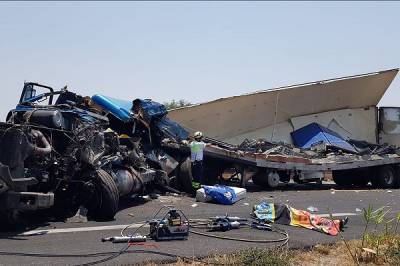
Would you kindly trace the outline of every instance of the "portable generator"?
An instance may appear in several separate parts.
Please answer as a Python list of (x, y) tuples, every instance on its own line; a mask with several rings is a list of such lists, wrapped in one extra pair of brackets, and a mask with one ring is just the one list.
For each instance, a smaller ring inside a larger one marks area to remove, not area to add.
[(181, 210), (175, 209), (169, 209), (165, 216), (161, 219), (154, 219), (149, 222), (150, 228), (150, 237), (156, 241), (175, 240), (187, 240), (189, 233), (189, 222), (187, 218)]

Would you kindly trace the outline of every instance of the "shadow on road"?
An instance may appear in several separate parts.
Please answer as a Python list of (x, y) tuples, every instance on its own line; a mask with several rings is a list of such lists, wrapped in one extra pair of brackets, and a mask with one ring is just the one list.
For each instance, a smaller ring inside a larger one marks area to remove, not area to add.
[(290, 183), (286, 184), (282, 184), (277, 188), (271, 189), (273, 188), (268, 188), (262, 187), (252, 184), (247, 184), (246, 188), (248, 192), (273, 191), (302, 191), (325, 190), (332, 190), (330, 189), (339, 190), (370, 190), (375, 189), (375, 188), (369, 185), (365, 186), (350, 186), (346, 187), (337, 185), (332, 183), (318, 184), (314, 183), (302, 184), (293, 183)]

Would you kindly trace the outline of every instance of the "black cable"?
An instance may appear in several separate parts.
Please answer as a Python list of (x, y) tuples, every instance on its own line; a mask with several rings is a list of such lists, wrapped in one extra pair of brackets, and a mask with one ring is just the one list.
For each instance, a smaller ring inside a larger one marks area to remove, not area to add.
[[(60, 254), (38, 253), (34, 253), (12, 252), (0, 252), (0, 255), (5, 256), (18, 256), (27, 257), (50, 258), (76, 258), (95, 257), (99, 257), (117, 254), (120, 252), (118, 251), (114, 251), (110, 252), (101, 252), (97, 253), (79, 254)], [(140, 250), (129, 250), (122, 253), (122, 254), (141, 253), (146, 253), (165, 256), (177, 258), (182, 258), (188, 260), (192, 260), (193, 258), (186, 257), (182, 256), (172, 253), (158, 251), (148, 250), (142, 250), (138, 249)]]
[[(117, 251), (113, 252), (101, 252), (97, 253), (79, 254), (57, 254), (37, 253), (33, 253), (11, 252), (0, 252), (0, 255), (5, 256), (16, 256), (27, 257), (50, 258), (78, 258), (95, 257), (99, 257), (111, 255), (118, 253), (120, 253)], [(187, 257), (171, 253), (159, 251), (149, 250), (143, 250), (137, 249), (139, 250), (127, 250), (121, 254), (151, 254), (169, 257), (176, 260), (181, 259), (188, 261), (193, 261), (209, 265), (225, 266), (230, 264), (217, 263), (213, 262), (209, 263), (192, 257)]]
[(289, 240), (289, 236), (287, 232), (283, 230), (272, 229), (271, 232), (275, 232), (280, 234), (284, 236), (283, 238), (275, 239), (264, 239), (256, 240), (252, 239), (238, 238), (222, 236), (213, 234), (190, 230), (191, 233), (203, 236), (208, 237), (226, 240), (255, 243), (275, 243), (284, 242), (281, 244), (277, 246), (279, 247), (283, 246), (287, 244)]
[[(256, 240), (252, 239), (238, 238), (222, 236), (209, 233), (196, 231), (194, 230), (190, 230), (191, 233), (203, 236), (208, 237), (226, 240), (255, 243), (277, 243), (281, 242), (283, 243), (277, 246), (280, 247), (286, 245), (289, 241), (289, 237), (288, 232), (276, 226), (272, 226), (270, 231), (275, 232), (284, 236), (283, 238), (273, 239), (262, 239)], [(208, 224), (212, 220), (208, 219), (191, 219), (190, 222), (192, 228), (197, 228), (206, 229)], [(250, 224), (246, 223), (245, 224), (241, 224), (247, 226), (251, 228)]]
[[(116, 252), (108, 257), (106, 258), (91, 262), (90, 262), (83, 264), (79, 264), (79, 266), (90, 266), (95, 265), (109, 261), (116, 258), (121, 255), (125, 253), (126, 253), (130, 246), (130, 241), (135, 234), (136, 234), (139, 229), (146, 225), (149, 221), (145, 221), (140, 227), (138, 227), (130, 237), (125, 246), (120, 249), (120, 251)], [(153, 217), (153, 220), (164, 208), (171, 209), (172, 207), (173, 206), (164, 205), (157, 211)], [(129, 224), (128, 226), (121, 230), (121, 234), (123, 237), (123, 233), (128, 227), (129, 229)]]
[[(193, 258), (182, 256), (172, 253), (158, 251), (148, 250), (127, 250), (130, 246), (128, 244), (119, 251), (109, 252), (103, 252), (83, 254), (60, 254), (38, 253), (9, 252), (1, 252), (0, 250), (0, 255), (5, 256), (18, 256), (27, 257), (50, 258), (77, 258), (96, 257), (100, 257), (109, 256), (109, 257), (96, 261), (78, 265), (82, 266), (87, 265), (95, 265), (101, 263), (106, 262), (119, 256), (123, 254), (133, 254), (137, 253), (152, 254), (170, 257), (176, 259), (180, 258), (189, 261), (194, 261), (204, 263), (203, 261)], [(285, 241), (280, 247), (288, 243), (289, 237), (287, 232), (278, 228), (276, 228), (271, 231), (274, 231), (286, 235)], [(242, 241), (239, 239), (237, 239), (219, 236), (215, 236), (210, 234), (205, 234), (201, 233), (205, 236), (233, 240), (238, 241)], [(206, 264), (219, 265), (227, 265), (222, 263), (208, 263)], [(193, 232), (193, 230), (189, 231), (195, 234), (198, 232)], [(270, 240), (277, 242), (280, 240)]]
[[(0, 255), (7, 256), (15, 256), (47, 258), (69, 258), (98, 257), (103, 257), (108, 256), (108, 257), (95, 261), (77, 265), (81, 266), (88, 266), (95, 265), (109, 261), (116, 258), (121, 255), (124, 254), (143, 253), (159, 255), (170, 257), (177, 259), (180, 258), (189, 261), (194, 261), (204, 263), (203, 261), (193, 258), (182, 256), (172, 253), (149, 250), (128, 250), (130, 246), (130, 238), (128, 243), (118, 251), (108, 252), (103, 252), (83, 254), (60, 254), (38, 253), (9, 252), (0, 252)], [(191, 233), (208, 237), (235, 241), (259, 243), (273, 243), (284, 242), (277, 247), (281, 247), (287, 244), (289, 240), (289, 236), (287, 232), (278, 227), (274, 227), (270, 230), (285, 236), (279, 239), (273, 239), (255, 240), (222, 236), (190, 230)], [(190, 220), (190, 227), (195, 228), (204, 228), (208, 219), (198, 219), (194, 220)], [(150, 221), (144, 221), (134, 232), (130, 237), (132, 238), (136, 233), (140, 229)], [(153, 217), (153, 219), (159, 214), (162, 209), (166, 208), (170, 209), (172, 206), (162, 206)], [(220, 263), (208, 263), (206, 264), (219, 265), (227, 265)], [(128, 229), (130, 225), (121, 230), (121, 235), (123, 235), (124, 230)]]

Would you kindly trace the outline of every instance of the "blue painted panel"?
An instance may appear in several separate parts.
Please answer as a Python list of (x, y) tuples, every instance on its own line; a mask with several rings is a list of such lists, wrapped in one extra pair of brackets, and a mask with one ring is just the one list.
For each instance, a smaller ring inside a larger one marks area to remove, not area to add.
[(160, 118), (165, 116), (168, 113), (164, 105), (157, 102), (155, 102), (149, 99), (135, 99), (133, 102), (134, 105), (140, 106), (143, 110), (145, 115), (145, 119), (149, 120), (147, 121), (149, 122), (156, 118)]
[(309, 148), (315, 144), (322, 142), (340, 149), (352, 152), (357, 153), (356, 149), (342, 137), (337, 133), (331, 130), (316, 123), (312, 123), (291, 133), (292, 138), (294, 143), (297, 147), (304, 148)]
[(132, 102), (130, 101), (116, 99), (106, 96), (97, 94), (91, 97), (91, 99), (97, 104), (112, 114), (119, 119), (125, 122), (129, 121), (131, 117), (130, 111), (132, 107)]

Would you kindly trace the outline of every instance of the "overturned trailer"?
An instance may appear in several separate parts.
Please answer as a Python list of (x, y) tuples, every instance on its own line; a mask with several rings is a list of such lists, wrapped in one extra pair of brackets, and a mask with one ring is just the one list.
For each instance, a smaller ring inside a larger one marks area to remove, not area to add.
[[(206, 172), (212, 176), (220, 176), (227, 168), (234, 168), (234, 175), (242, 177), (242, 183), (252, 176), (253, 182), (264, 186), (275, 187), (281, 182), (287, 182), (291, 179), (299, 183), (333, 178), (338, 185), (362, 185), (370, 182), (374, 185), (382, 187), (396, 187), (400, 186), (398, 151), (386, 148), (391, 145), (400, 146), (400, 107), (377, 107), (378, 103), (398, 72), (398, 68), (383, 71), (289, 86), (220, 99), (209, 102), (171, 110), (167, 116), (193, 131), (202, 130), (206, 135), (219, 141), (214, 141), (215, 146), (207, 148), (206, 164), (211, 168)], [(294, 142), (293, 134), (311, 123), (317, 123), (322, 127), (335, 132), (345, 140), (354, 140), (349, 146), (360, 146), (356, 148), (329, 153), (329, 147), (318, 153), (308, 150), (309, 146)], [(250, 146), (256, 147), (269, 142), (265, 149), (246, 149)], [(363, 152), (362, 148), (371, 148), (370, 153)], [(294, 147), (290, 144), (296, 144), (301, 150)], [(385, 151), (378, 154), (376, 150)], [(364, 140), (368, 143), (359, 143)]]
[[(347, 153), (325, 145), (314, 147), (310, 149), (299, 149), (283, 143), (273, 143), (263, 140), (255, 140), (252, 145), (246, 147), (246, 141), (239, 146), (208, 140), (214, 144), (205, 148), (205, 176), (210, 184), (222, 178), (224, 173), (229, 172), (228, 179), (244, 187), (250, 178), (254, 184), (272, 189), (277, 188), (280, 183), (287, 183), (292, 180), (298, 183), (315, 182), (319, 183), (325, 180), (332, 180), (341, 186), (365, 186), (370, 182), (375, 188), (400, 188), (400, 148), (384, 145), (377, 145), (369, 143), (362, 143), (361, 147), (367, 147), (368, 151), (353, 153)], [(181, 164), (180, 183), (188, 189), (192, 176), (190, 170), (190, 160)], [(171, 149), (183, 153), (188, 151), (187, 146), (175, 143), (164, 143), (165, 149)]]
[(274, 142), (283, 142), (293, 144), (290, 133), (310, 123), (317, 122), (323, 126), (335, 131), (346, 138), (357, 139), (374, 143), (387, 143), (400, 146), (398, 128), (399, 118), (394, 114), (398, 113), (399, 107), (384, 108), (376, 107), (398, 72), (397, 68), (383, 71), (288, 86), (214, 100), (209, 102), (198, 104), (169, 111), (168, 116), (185, 127), (194, 131), (200, 130), (207, 136), (232, 144), (238, 145), (246, 139), (257, 139), (262, 138)]

